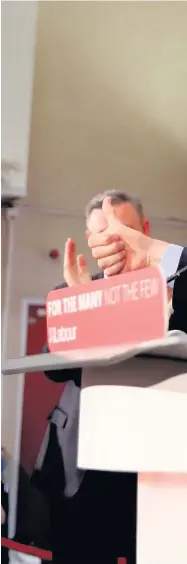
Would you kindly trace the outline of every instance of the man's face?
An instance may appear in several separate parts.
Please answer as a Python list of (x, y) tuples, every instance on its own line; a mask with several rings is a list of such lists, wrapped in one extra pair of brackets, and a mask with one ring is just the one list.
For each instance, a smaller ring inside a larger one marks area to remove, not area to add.
[[(150, 228), (149, 225), (149, 221), (140, 217), (133, 205), (129, 202), (124, 202), (114, 206), (116, 211), (116, 215), (120, 222), (129, 227), (137, 231), (143, 232), (144, 234), (149, 235)], [(88, 230), (92, 233), (96, 233), (104, 231), (108, 226), (105, 218), (103, 214), (102, 209), (96, 209), (92, 211), (87, 223)]]

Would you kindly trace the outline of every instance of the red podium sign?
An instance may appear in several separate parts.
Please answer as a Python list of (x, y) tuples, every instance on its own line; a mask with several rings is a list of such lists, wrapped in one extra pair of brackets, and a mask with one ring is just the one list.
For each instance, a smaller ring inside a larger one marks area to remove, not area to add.
[(47, 320), (48, 344), (50, 352), (56, 353), (65, 351), (103, 347), (118, 346), (124, 344), (128, 345), (164, 337), (166, 333), (168, 323), (166, 282), (161, 271), (157, 266), (144, 269), (105, 279), (100, 279), (89, 283), (52, 291), (48, 294), (47, 303)]

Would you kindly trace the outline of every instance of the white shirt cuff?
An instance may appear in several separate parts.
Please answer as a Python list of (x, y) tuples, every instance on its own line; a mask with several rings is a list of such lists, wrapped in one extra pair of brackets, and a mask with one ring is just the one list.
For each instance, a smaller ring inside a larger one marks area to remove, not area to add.
[[(164, 272), (166, 278), (168, 278), (173, 275), (177, 271), (179, 263), (183, 249), (183, 247), (176, 245), (171, 244), (165, 252), (162, 258), (161, 265)], [(174, 284), (174, 280), (167, 285), (173, 288)]]

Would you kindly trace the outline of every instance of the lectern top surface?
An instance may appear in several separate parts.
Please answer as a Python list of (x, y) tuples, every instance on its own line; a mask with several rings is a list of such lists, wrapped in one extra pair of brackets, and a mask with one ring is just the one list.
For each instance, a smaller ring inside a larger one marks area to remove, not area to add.
[(147, 355), (155, 357), (164, 357), (185, 360), (187, 360), (187, 335), (179, 331), (173, 331), (168, 333), (167, 338), (141, 343), (131, 347), (124, 345), (112, 348), (96, 349), (70, 351), (62, 354), (55, 355), (50, 353), (6, 360), (2, 369), (2, 373), (6, 375), (11, 374), (15, 374), (27, 372), (34, 372), (77, 367), (96, 366), (104, 366), (108, 364), (116, 364), (137, 355)]

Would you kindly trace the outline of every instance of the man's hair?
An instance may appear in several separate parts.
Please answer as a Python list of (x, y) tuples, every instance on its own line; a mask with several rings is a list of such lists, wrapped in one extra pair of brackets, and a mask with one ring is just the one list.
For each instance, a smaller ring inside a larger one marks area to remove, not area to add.
[(113, 189), (114, 190), (109, 190), (97, 195), (90, 201), (86, 207), (85, 212), (85, 216), (87, 221), (88, 220), (93, 210), (102, 209), (102, 205), (104, 200), (106, 197), (110, 197), (112, 205), (117, 205), (128, 202), (132, 204), (132, 205), (136, 210), (142, 220), (144, 215), (143, 211), (143, 207), (141, 201), (137, 198), (132, 197), (130, 196), (126, 193), (125, 192)]

